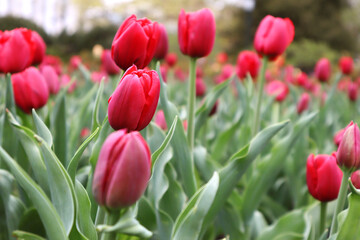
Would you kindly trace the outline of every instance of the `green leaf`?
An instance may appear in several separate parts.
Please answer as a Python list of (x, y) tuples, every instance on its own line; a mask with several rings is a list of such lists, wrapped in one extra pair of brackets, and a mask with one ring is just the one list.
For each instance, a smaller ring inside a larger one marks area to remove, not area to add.
[(113, 226), (105, 225), (101, 225), (97, 226), (97, 230), (100, 232), (112, 232), (123, 233), (129, 235), (137, 236), (143, 238), (149, 238), (152, 236), (152, 232), (151, 232), (141, 225), (135, 218), (137, 214), (137, 206), (130, 208), (126, 211), (124, 215), (122, 215), (118, 222), (114, 225)]
[(170, 128), (166, 137), (159, 148), (153, 153), (151, 157), (152, 161), (152, 166), (155, 164), (160, 155), (161, 155), (168, 145), (172, 138), (175, 130), (178, 119), (178, 116), (176, 116)]
[(13, 176), (8, 172), (4, 170), (0, 169), (0, 190), (1, 194), (0, 195), (1, 201), (5, 210), (6, 222), (7, 223), (8, 239), (14, 239), (11, 234), (16, 228), (17, 230), (20, 220), (20, 219), (25, 209), (25, 208), (23, 204), (19, 199), (11, 195), (12, 187), (14, 180)]
[(72, 150), (69, 152), (73, 154), (78, 146), (79, 138), (82, 128), (86, 126), (88, 120), (91, 116), (91, 112), (90, 114), (92, 103), (93, 98), (94, 100), (94, 96), (97, 92), (98, 87), (97, 85), (93, 85), (93, 87), (89, 90), (87, 92), (85, 96), (81, 97), (81, 99), (78, 103), (78, 107), (79, 106), (76, 110), (73, 115), (73, 119), (70, 126), (70, 131), (69, 135), (70, 141), (70, 149)]
[(99, 131), (99, 127), (97, 127), (91, 135), (83, 142), (74, 155), (70, 161), (69, 165), (67, 170), (70, 177), (73, 183), (75, 181), (76, 169), (77, 171), (78, 164), (82, 155), (86, 148), (93, 139), (98, 135)]
[(21, 240), (45, 240), (45, 238), (42, 238), (42, 237), (32, 233), (22, 231), (18, 230), (16, 231), (14, 231), (13, 234), (16, 238), (16, 239)]
[(98, 127), (100, 126), (99, 115), (99, 108), (101, 99), (103, 94), (104, 88), (104, 78), (103, 78), (100, 83), (100, 85), (97, 93), (95, 102), (93, 110), (92, 125), (92, 132)]
[(56, 156), (58, 157), (63, 165), (63, 166), (67, 166), (68, 162), (68, 140), (67, 119), (66, 106), (65, 93), (67, 92), (62, 91), (56, 100), (54, 108), (51, 117), (51, 125), (55, 133), (54, 136), (54, 148)]
[(24, 190), (27, 194), (37, 210), (43, 223), (46, 230), (47, 235), (50, 240), (62, 240), (67, 239), (67, 235), (63, 224), (56, 210), (44, 192), (16, 162), (15, 160), (11, 158), (5, 150), (0, 146), (0, 155), (4, 162), (7, 164), (18, 183)]
[(35, 110), (36, 109), (32, 109), (32, 114), (33, 118), (37, 131), (38, 135), (43, 138), (48, 145), (49, 146), (51, 147), (53, 143), (53, 141), (52, 136), (50, 131), (45, 124), (40, 118), (37, 114)]
[(315, 117), (317, 113), (312, 113), (303, 117), (294, 125), (293, 129), (288, 136), (277, 143), (272, 149), (269, 158), (266, 159), (259, 163), (244, 192), (243, 197), (242, 213), (245, 222), (248, 222), (252, 216), (253, 212), (256, 210), (264, 196), (268, 191), (270, 187), (274, 185), (275, 182), (278, 175), (285, 165), (284, 162), (290, 151), (299, 137), (306, 127), (308, 127), (310, 123)]
[(7, 112), (9, 122), (17, 136), (22, 146), (25, 151), (34, 174), (35, 178), (39, 184), (46, 193), (49, 193), (49, 188), (47, 178), (47, 173), (45, 163), (44, 163), (40, 152), (33, 138), (34, 133), (29, 129), (19, 124), (11, 113)]
[(166, 174), (164, 174), (165, 170), (166, 164), (168, 164), (171, 159), (173, 155), (170, 148), (166, 148), (164, 152), (159, 157), (153, 167), (153, 171), (152, 176), (149, 183), (147, 193), (148, 191), (148, 197), (154, 207), (155, 214), (156, 218), (157, 236), (160, 239), (170, 239), (172, 227), (174, 222), (168, 214), (160, 209), (160, 202), (166, 192), (169, 188), (169, 182), (168, 178)]
[(197, 191), (184, 209), (179, 215), (175, 223), (172, 234), (172, 239), (176, 240), (179, 239), (198, 239), (200, 234), (203, 221), (208, 211), (211, 207), (219, 186), (219, 176), (217, 172), (214, 172), (214, 174), (207, 184)]
[(71, 180), (64, 167), (54, 153), (42, 138), (36, 135), (35, 134), (35, 139), (38, 141), (44, 160), (46, 167), (47, 167), (48, 179), (51, 195), (52, 202), (54, 203), (54, 206), (59, 214), (62, 221), (64, 225), (66, 231), (68, 235), (72, 228), (74, 221), (75, 216), (75, 212), (74, 187)]
[(204, 124), (209, 116), (209, 115), (217, 100), (225, 90), (230, 83), (234, 78), (235, 77), (231, 77), (231, 78), (217, 85), (207, 94), (204, 102), (196, 112), (195, 129), (195, 136), (196, 136), (198, 132)]
[[(180, 174), (180, 179), (184, 188), (186, 195), (190, 198), (196, 191), (196, 185), (194, 164), (192, 156), (190, 154), (188, 143), (182, 123), (179, 121), (175, 130), (171, 143), (173, 147), (174, 155), (174, 159), (176, 159), (176, 167)], [(159, 76), (161, 85), (160, 98), (159, 104), (161, 109), (163, 109), (166, 121), (169, 127), (172, 123), (174, 118), (179, 115), (179, 114), (174, 104), (170, 102), (167, 98), (166, 85), (162, 79), (160, 69), (160, 65), (158, 62), (156, 69)]]
[(99, 135), (93, 147), (91, 155), (89, 160), (91, 164), (93, 170), (94, 170), (96, 165), (101, 148), (110, 131), (111, 131), (111, 127), (109, 123), (106, 118), (103, 123), (101, 127)]
[(91, 206), (90, 205), (90, 200), (87, 193), (85, 189), (81, 184), (80, 182), (76, 181), (75, 185), (75, 189), (77, 205), (76, 227), (80, 233), (81, 233), (89, 239), (94, 240), (98, 239), (96, 229), (94, 224), (92, 221), (90, 213)]
[(344, 239), (349, 240), (359, 240), (360, 238), (360, 227), (359, 229), (360, 221), (359, 213), (360, 211), (360, 196), (356, 194), (352, 193), (350, 193), (348, 197), (349, 205), (349, 209), (346, 217), (344, 222), (338, 232), (337, 238), (336, 239), (340, 240)]
[(46, 231), (44, 226), (37, 210), (33, 206), (31, 207), (26, 209), (26, 210), (22, 216), (19, 225), (18, 230), (20, 230), (26, 232), (30, 232), (37, 235), (44, 237), (46, 237)]
[[(11, 74), (7, 74), (5, 77), (6, 88), (5, 103), (5, 109), (2, 114), (0, 124), (2, 124), (0, 134), (0, 145), (14, 157), (17, 151), (17, 141), (16, 136), (15, 136), (7, 118), (6, 117), (6, 111), (10, 111), (11, 113), (16, 114), (16, 110), (15, 105), (13, 91), (11, 79)], [(6, 141), (2, 141), (5, 140), (6, 138)]]
[(219, 134), (216, 138), (212, 149), (212, 155), (213, 159), (217, 161), (221, 159), (220, 158), (224, 156), (224, 154), (226, 151), (230, 141), (235, 134), (237, 129), (238, 129), (242, 122), (243, 118), (242, 115), (238, 120), (227, 129)]
[(311, 226), (310, 220), (305, 213), (304, 215), (304, 210), (295, 210), (283, 216), (279, 219), (272, 225), (264, 229), (260, 235), (256, 240), (270, 240), (268, 239), (277, 240), (300, 240), (307, 239), (309, 235)]
[(203, 233), (206, 228), (214, 219), (216, 215), (222, 208), (236, 186), (238, 182), (253, 161), (264, 149), (268, 145), (271, 138), (275, 135), (288, 124), (288, 121), (272, 125), (264, 129), (255, 136), (252, 140), (249, 145), (246, 146), (233, 155), (226, 166), (220, 170), (219, 174), (220, 178), (219, 188), (213, 203), (212, 207), (210, 208), (203, 225)]

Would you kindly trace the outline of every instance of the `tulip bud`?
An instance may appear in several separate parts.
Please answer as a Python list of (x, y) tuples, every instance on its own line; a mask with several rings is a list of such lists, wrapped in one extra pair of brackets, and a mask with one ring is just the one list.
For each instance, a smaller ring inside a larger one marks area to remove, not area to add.
[(351, 181), (355, 188), (360, 189), (360, 170), (358, 170), (356, 171), (351, 174)]
[(251, 51), (246, 50), (239, 53), (237, 60), (236, 72), (240, 80), (244, 80), (246, 76), (248, 72), (255, 81), (256, 76), (257, 77), (261, 63), (259, 58), (257, 54), (256, 53)]
[(140, 134), (139, 132), (126, 133), (126, 130), (119, 130), (109, 135), (102, 146), (96, 166), (94, 174), (92, 189), (95, 199), (99, 204), (111, 209), (116, 209), (130, 206), (138, 200), (144, 192), (147, 186), (151, 172), (151, 159), (150, 150), (147, 144)]
[(167, 129), (167, 125), (164, 114), (163, 110), (160, 110), (156, 113), (155, 118), (155, 122), (161, 129), (165, 130)]
[(302, 94), (299, 101), (297, 105), (297, 112), (299, 115), (308, 108), (309, 103), (310, 99), (310, 98), (309, 94), (305, 92), (305, 93)]
[(255, 34), (254, 47), (260, 56), (268, 56), (270, 60), (274, 60), (283, 53), (293, 40), (295, 32), (293, 22), (288, 18), (279, 18), (267, 15), (260, 23)]
[(43, 60), (45, 56), (46, 46), (45, 42), (44, 41), (40, 35), (37, 32), (33, 31), (32, 32), (32, 38), (34, 50), (34, 55), (33, 59), (32, 64), (40, 64)]
[(167, 54), (168, 50), (168, 39), (167, 32), (164, 25), (160, 24), (159, 25), (159, 29), (160, 33), (158, 43), (155, 51), (154, 58), (158, 60), (164, 59)]
[(29, 67), (24, 71), (20, 73), (14, 74), (11, 77), (12, 84), (13, 88), (15, 101), (16, 105), (26, 113), (30, 115), (32, 108), (36, 109), (40, 108), (46, 104), (48, 100), (49, 94), (48, 85), (47, 87), (46, 81), (42, 75), (37, 68), (33, 67)]
[(75, 55), (71, 57), (69, 63), (69, 68), (68, 70), (70, 73), (78, 69), (80, 64), (82, 63), (82, 60), (80, 56), (79, 55)]
[(220, 65), (221, 63), (221, 65), (226, 63), (228, 61), (228, 57), (227, 53), (223, 52), (221, 52), (216, 56), (216, 60)]
[(213, 13), (207, 8), (202, 9), (192, 13), (187, 13), (182, 9), (179, 16), (178, 21), (178, 40), (180, 47), (181, 52), (185, 55), (196, 58), (204, 57), (210, 54), (214, 44), (215, 38), (215, 21)]
[(103, 51), (101, 57), (101, 68), (109, 75), (115, 75), (120, 73), (120, 69), (116, 64), (112, 58), (111, 55), (111, 51), (107, 49)]
[(350, 57), (348, 57), (344, 56), (340, 58), (339, 62), (339, 66), (343, 74), (348, 75), (346, 74), (351, 74), (351, 73), (353, 70), (353, 59)]
[(297, 75), (296, 80), (296, 84), (303, 87), (306, 87), (308, 84), (309, 83), (307, 74), (303, 72), (301, 72), (301, 73)]
[(287, 85), (283, 82), (278, 80), (274, 80), (267, 84), (266, 88), (266, 92), (271, 96), (276, 96), (275, 100), (279, 102), (280, 102), (284, 101), (287, 96), (289, 92), (289, 89)]
[(167, 64), (169, 67), (173, 67), (176, 64), (177, 60), (177, 55), (174, 53), (168, 53), (166, 56), (165, 60)]
[(47, 65), (45, 66), (44, 66), (40, 69), (43, 76), (47, 84), (50, 94), (57, 94), (60, 88), (60, 83), (59, 78), (55, 70), (52, 66), (48, 65)]
[(308, 189), (311, 195), (318, 200), (324, 202), (331, 201), (337, 198), (339, 191), (341, 183), (342, 177), (342, 172), (336, 163), (336, 159), (334, 155), (328, 155), (322, 154), (315, 157), (314, 154), (310, 154), (307, 160), (306, 178)]
[(108, 120), (113, 129), (117, 130), (120, 129), (125, 128), (131, 131), (135, 130), (139, 131), (146, 127), (150, 122), (155, 112), (158, 102), (160, 91), (160, 83), (158, 75), (155, 71), (137, 70), (136, 66), (134, 65), (126, 71), (116, 89), (109, 99), (108, 114)]
[(352, 123), (352, 121), (349, 125), (335, 133), (334, 137), (333, 139), (336, 146), (339, 146), (345, 132), (351, 124)]
[(351, 81), (348, 87), (348, 97), (350, 101), (355, 102), (357, 100), (358, 92), (358, 87), (356, 83), (352, 82)]
[(340, 143), (339, 147), (337, 151), (337, 162), (341, 169), (354, 170), (360, 168), (360, 134), (359, 129), (356, 123), (351, 122), (347, 127), (347, 128)]
[(24, 28), (18, 28), (10, 31), (0, 31), (0, 72), (7, 73), (15, 73), (20, 72), (24, 70), (31, 65), (33, 60), (34, 54), (34, 44), (32, 38), (32, 31)]
[[(62, 87), (66, 87), (71, 81), (71, 79), (69, 75), (68, 74), (64, 74), (60, 76), (60, 86)], [(68, 91), (68, 93), (72, 93), (76, 88), (76, 81), (75, 81), (69, 86)]]
[(222, 68), (221, 74), (216, 77), (215, 82), (216, 84), (220, 84), (221, 82), (225, 81), (231, 77), (234, 71), (234, 67), (230, 64), (225, 64)]
[(58, 75), (61, 75), (62, 71), (62, 64), (61, 59), (57, 56), (49, 55), (45, 55), (44, 58), (39, 67), (40, 69), (45, 66), (49, 65), (53, 67)]
[(160, 68), (161, 76), (164, 82), (167, 82), (167, 75), (168, 69), (166, 65), (161, 65)]
[(145, 18), (141, 19), (137, 19), (135, 15), (130, 15), (122, 24), (118, 30), (116, 34), (112, 43), (111, 52), (112, 57), (115, 62), (121, 69), (126, 70), (134, 64), (139, 68), (143, 68), (147, 66), (152, 59), (155, 53), (160, 36), (160, 32), (158, 24), (149, 20)]
[(206, 85), (203, 80), (202, 78), (196, 78), (196, 96), (199, 97), (204, 96), (206, 92)]
[(108, 76), (106, 72), (102, 71), (99, 72), (95, 71), (91, 73), (91, 77), (90, 77), (93, 82), (96, 83), (100, 83), (104, 78), (104, 82), (107, 82), (108, 80)]
[(322, 58), (316, 63), (315, 70), (315, 75), (317, 79), (321, 82), (326, 82), (329, 80), (331, 73), (331, 66), (330, 61), (326, 58)]

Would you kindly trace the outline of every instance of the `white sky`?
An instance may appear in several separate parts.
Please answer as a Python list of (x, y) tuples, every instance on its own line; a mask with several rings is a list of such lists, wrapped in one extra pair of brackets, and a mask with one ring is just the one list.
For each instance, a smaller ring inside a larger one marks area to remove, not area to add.
[[(71, 4), (71, 0), (65, 0), (61, 1), (53, 0), (0, 0), (0, 16), (4, 16), (9, 14), (20, 17), (30, 19), (44, 28), (47, 33), (52, 34), (59, 34), (64, 28), (71, 33), (76, 31), (78, 27), (78, 19), (79, 15), (75, 6)], [(220, 9), (224, 7), (225, 4), (231, 4), (245, 9), (246, 10), (252, 10), (255, 4), (255, 0), (207, 0), (210, 2), (216, 7)], [(102, 0), (107, 9), (111, 9), (111, 7), (121, 3), (131, 2), (133, 0)], [(57, 10), (60, 8), (63, 1), (66, 3), (65, 24), (62, 18)], [(89, 10), (88, 16), (94, 15), (95, 8), (94, 11)], [(107, 16), (111, 18), (112, 14), (109, 12)]]

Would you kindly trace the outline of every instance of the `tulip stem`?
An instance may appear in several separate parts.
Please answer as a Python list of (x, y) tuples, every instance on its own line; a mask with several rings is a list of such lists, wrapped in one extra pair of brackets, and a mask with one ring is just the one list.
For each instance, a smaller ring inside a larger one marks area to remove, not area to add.
[(338, 196), (336, 207), (333, 217), (332, 222), (330, 233), (330, 237), (331, 236), (336, 233), (337, 227), (337, 217), (340, 211), (343, 209), (347, 195), (348, 183), (348, 179), (350, 176), (351, 172), (346, 170), (344, 172), (343, 170), (343, 175), (341, 184)]
[(265, 73), (267, 65), (268, 59), (268, 58), (264, 56), (263, 58), (260, 75), (259, 82), (258, 96), (256, 104), (255, 120), (254, 122), (252, 134), (254, 136), (258, 133), (259, 129), (260, 121), (260, 114), (262, 99), (263, 92), (265, 80)]
[[(119, 218), (119, 211), (107, 211), (106, 214), (105, 220), (107, 225), (111, 226), (115, 224)], [(102, 235), (102, 236), (101, 240), (115, 240), (116, 238), (117, 232), (104, 232)]]
[(326, 216), (327, 202), (321, 202), (320, 207), (320, 235), (322, 235), (323, 231), (324, 233), (326, 222)]
[(194, 123), (195, 119), (195, 115), (196, 85), (196, 58), (190, 58), (190, 66), (189, 81), (188, 90), (189, 88), (188, 103), (188, 119), (187, 138), (190, 152), (191, 156), (193, 151), (194, 145), (194, 137), (195, 125)]

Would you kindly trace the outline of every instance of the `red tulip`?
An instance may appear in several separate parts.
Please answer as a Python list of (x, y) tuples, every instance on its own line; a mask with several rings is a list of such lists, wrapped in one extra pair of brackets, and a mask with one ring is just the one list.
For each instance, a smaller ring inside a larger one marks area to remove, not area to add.
[(73, 72), (73, 71), (78, 69), (80, 64), (82, 63), (82, 60), (80, 56), (79, 55), (75, 55), (71, 57), (69, 63), (69, 72)]
[(339, 62), (339, 66), (343, 74), (348, 75), (346, 74), (351, 74), (351, 73), (353, 70), (353, 59), (350, 57), (348, 57), (344, 56), (340, 58)]
[(37, 68), (33, 67), (29, 67), (24, 71), (20, 73), (14, 74), (11, 77), (12, 84), (13, 88), (15, 101), (16, 105), (26, 113), (30, 115), (32, 108), (36, 109), (40, 108), (46, 104), (48, 100), (49, 94), (48, 85), (47, 87), (46, 81), (42, 75)]
[(40, 70), (47, 84), (50, 94), (57, 94), (60, 88), (60, 83), (59, 78), (55, 70), (52, 66), (48, 65), (41, 67), (41, 69)]
[(209, 116), (213, 116), (217, 111), (218, 106), (219, 102), (219, 100), (217, 100), (213, 106), (209, 114)]
[(102, 71), (96, 72), (98, 71), (95, 71), (91, 73), (91, 80), (95, 83), (100, 83), (103, 78), (105, 83), (106, 82), (108, 81), (108, 76), (106, 72)]
[(337, 151), (337, 162), (340, 167), (346, 169), (351, 170), (355, 170), (360, 168), (360, 134), (359, 129), (356, 123), (351, 122), (347, 127), (346, 131), (345, 131), (340, 143), (339, 147)]
[(34, 47), (34, 55), (32, 64), (40, 64), (43, 60), (45, 56), (46, 46), (45, 42), (44, 41), (40, 35), (37, 32), (33, 31), (32, 32), (32, 39)]
[(154, 56), (155, 59), (159, 60), (164, 59), (167, 54), (168, 50), (168, 38), (166, 29), (164, 25), (160, 24), (159, 23), (159, 28), (160, 34), (158, 42)]
[(238, 76), (241, 80), (245, 79), (246, 75), (249, 73), (253, 79), (254, 80), (255, 80), (258, 74), (260, 66), (260, 60), (257, 54), (256, 53), (251, 51), (246, 50), (239, 53), (237, 60), (236, 72)]
[(358, 92), (358, 87), (356, 83), (352, 82), (351, 81), (348, 87), (348, 96), (350, 101), (355, 102), (357, 100)]
[(234, 67), (230, 64), (227, 64), (223, 66), (220, 75), (216, 77), (215, 82), (217, 84), (221, 83), (221, 82), (225, 81), (231, 77), (234, 71)]
[(151, 172), (151, 159), (150, 150), (146, 142), (142, 137), (139, 132), (126, 133), (126, 130), (119, 130), (109, 135), (105, 141), (101, 149), (94, 173), (92, 189), (95, 200), (101, 205), (111, 209), (116, 209), (130, 206), (138, 200), (144, 192), (147, 186)]
[(275, 100), (279, 102), (282, 102), (287, 96), (289, 92), (289, 89), (287, 85), (283, 82), (278, 80), (274, 80), (267, 84), (266, 89), (268, 95), (272, 96), (276, 96)]
[(186, 81), (187, 79), (186, 73), (180, 68), (176, 68), (174, 74), (176, 78), (182, 82)]
[(18, 28), (8, 31), (0, 32), (0, 72), (7, 73), (13, 73), (20, 72), (24, 70), (32, 64), (34, 55), (34, 45), (32, 39), (32, 31), (24, 28)]
[(302, 94), (299, 101), (297, 105), (297, 112), (299, 115), (308, 108), (309, 103), (310, 99), (310, 98), (309, 94), (305, 92), (305, 93)]
[(324, 202), (331, 201), (337, 198), (341, 183), (342, 177), (342, 172), (336, 163), (336, 159), (334, 155), (328, 155), (322, 154), (315, 157), (314, 154), (310, 154), (307, 160), (306, 178), (308, 189), (311, 195), (318, 200)]
[[(71, 81), (71, 79), (69, 75), (68, 74), (64, 74), (60, 76), (60, 86), (62, 87), (66, 87)], [(76, 83), (75, 81), (69, 86), (68, 91), (68, 93), (72, 93), (75, 89), (76, 87)]]
[(80, 137), (83, 139), (87, 138), (90, 134), (91, 132), (89, 128), (86, 127), (82, 129), (81, 128)]
[(293, 22), (288, 18), (279, 18), (267, 15), (260, 23), (255, 34), (254, 47), (260, 56), (267, 56), (270, 60), (274, 60), (283, 53), (293, 40), (295, 32)]
[(206, 92), (206, 85), (203, 80), (202, 78), (196, 78), (196, 96), (199, 97), (204, 96)]
[(161, 75), (164, 82), (167, 82), (167, 72), (168, 70), (166, 65), (161, 65), (160, 68)]
[(53, 67), (58, 75), (61, 75), (62, 71), (62, 64), (61, 59), (57, 56), (49, 55), (45, 55), (44, 58), (39, 67), (40, 69), (44, 66), (45, 66), (49, 65)]
[(111, 55), (111, 51), (107, 49), (106, 49), (102, 52), (101, 59), (101, 66), (102, 70), (103, 70), (109, 75), (115, 75), (120, 73), (120, 69), (116, 64), (112, 58)]
[(351, 174), (351, 181), (355, 188), (360, 189), (360, 170), (358, 170), (356, 171)]
[(306, 73), (302, 72), (300, 73), (296, 76), (296, 80), (295, 80), (297, 85), (304, 87), (306, 87), (306, 85), (307, 85), (309, 81), (308, 82), (308, 77)]
[(178, 40), (180, 47), (181, 52), (185, 55), (196, 58), (204, 57), (210, 54), (214, 44), (215, 38), (215, 21), (214, 16), (210, 10), (205, 8), (198, 11), (191, 13), (187, 13), (182, 9), (179, 16), (178, 21)]
[(315, 70), (315, 74), (317, 79), (321, 82), (326, 82), (329, 80), (331, 73), (331, 66), (330, 61), (326, 58), (322, 58), (316, 63)]
[(167, 129), (167, 125), (164, 114), (163, 110), (160, 110), (156, 113), (155, 118), (155, 122), (161, 129), (165, 130)]
[(134, 64), (139, 68), (144, 68), (149, 64), (153, 57), (155, 53), (160, 36), (159, 25), (155, 22), (152, 23), (151, 21), (145, 18), (141, 19), (137, 19), (135, 15), (130, 15), (122, 24), (118, 30), (116, 34), (112, 43), (111, 53), (113, 58), (115, 62), (121, 69), (126, 70)]
[(168, 53), (166, 56), (165, 60), (167, 64), (169, 67), (173, 67), (176, 64), (177, 60), (177, 55), (174, 53)]
[(339, 146), (345, 132), (347, 128), (347, 127), (343, 129), (342, 129), (335, 133), (334, 137), (333, 138), (334, 144), (337, 146)]
[(116, 89), (109, 99), (108, 114), (108, 120), (113, 129), (117, 130), (120, 129), (125, 128), (131, 131), (135, 130), (139, 131), (146, 127), (150, 122), (155, 112), (158, 102), (160, 90), (160, 83), (158, 75), (155, 71), (137, 70), (136, 66), (134, 65), (125, 72)]
[(225, 52), (221, 52), (217, 55), (216, 59), (219, 64), (225, 64), (228, 60), (228, 56)]

